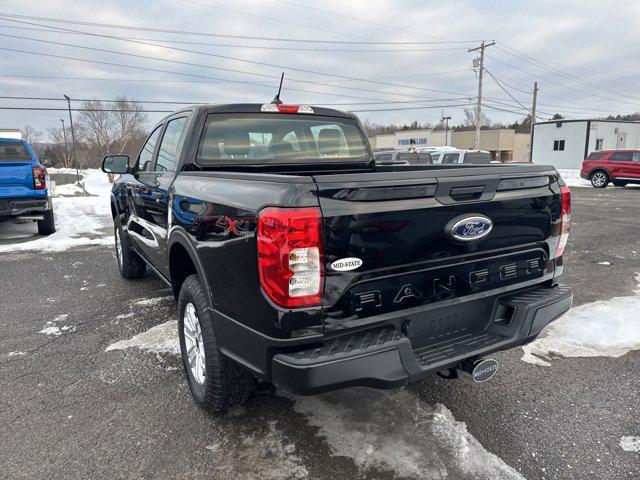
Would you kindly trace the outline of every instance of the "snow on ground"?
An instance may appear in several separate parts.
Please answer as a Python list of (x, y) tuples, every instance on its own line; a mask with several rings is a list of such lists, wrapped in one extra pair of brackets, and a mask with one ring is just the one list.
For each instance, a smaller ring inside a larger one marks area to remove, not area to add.
[(62, 322), (68, 318), (69, 314), (62, 314), (57, 316), (51, 321), (47, 321), (46, 327), (42, 329), (39, 333), (44, 334), (48, 336), (60, 336), (63, 331), (67, 331), (71, 330), (75, 331), (75, 327), (65, 325), (61, 327), (57, 326), (59, 322)]
[[(444, 405), (428, 405), (405, 389), (391, 391), (358, 388), (338, 391), (311, 397), (290, 397), (295, 403), (295, 410), (305, 415), (311, 425), (317, 427), (335, 455), (350, 457), (363, 472), (373, 468), (393, 471), (395, 476), (426, 478), (469, 478), (522, 479), (521, 475), (483, 447), (467, 430), (465, 423), (457, 421)], [(305, 478), (308, 470), (300, 463), (300, 458), (293, 454), (296, 446), (284, 445), (279, 435), (271, 427), (271, 433), (254, 445), (250, 437), (242, 446), (239, 457), (255, 460), (254, 468), (259, 468), (262, 457), (254, 458), (253, 450), (269, 453), (267, 457), (277, 458), (281, 465), (279, 471), (284, 468), (288, 473), (284, 478)], [(169, 320), (133, 337), (110, 344), (105, 351), (122, 350), (133, 347), (156, 354), (165, 353), (180, 355), (176, 320)], [(261, 478), (283, 478), (270, 471), (261, 471)]]
[(558, 169), (558, 171), (565, 182), (569, 187), (592, 187), (590, 182), (581, 178), (580, 175), (580, 170)]
[(136, 347), (144, 351), (158, 354), (163, 353), (167, 353), (176, 355), (180, 355), (180, 347), (177, 332), (177, 320), (169, 320), (135, 336), (127, 340), (123, 340), (110, 344), (105, 351), (122, 350), (133, 347)]
[[(640, 286), (633, 296), (615, 297), (610, 300), (593, 302), (573, 308), (562, 317), (551, 324), (537, 340), (523, 347), (524, 353), (522, 360), (526, 362), (549, 367), (548, 360), (556, 355), (567, 357), (589, 357), (600, 356), (619, 357), (632, 350), (640, 349)], [(640, 284), (640, 273), (635, 280)]]
[(482, 446), (467, 430), (465, 423), (456, 421), (451, 412), (443, 405), (428, 405), (406, 389), (386, 391), (363, 388), (352, 388), (310, 397), (294, 397), (295, 402), (294, 409), (306, 415), (310, 424), (318, 428), (321, 436), (325, 438), (334, 455), (351, 457), (358, 467), (364, 471), (372, 469), (390, 470), (400, 477), (439, 479), (444, 478), (467, 478), (522, 479), (521, 475), (495, 455), (485, 450)]
[(628, 436), (622, 436), (619, 443), (621, 448), (625, 451), (630, 452), (640, 452), (640, 437)]
[[(41, 236), (37, 234), (37, 226), (35, 222), (17, 220), (0, 223), (0, 253), (37, 250), (38, 251), (62, 251), (73, 247), (87, 245), (112, 245), (114, 241), (112, 235), (106, 235), (101, 229), (112, 226), (109, 198), (111, 185), (108, 181), (107, 175), (96, 169), (82, 171), (84, 184), (87, 191), (91, 196), (60, 196), (52, 198), (57, 231), (53, 234), (48, 236)], [(56, 187), (62, 192), (75, 191), (78, 187), (72, 184), (67, 184)], [(49, 169), (50, 173), (76, 173), (71, 169)]]

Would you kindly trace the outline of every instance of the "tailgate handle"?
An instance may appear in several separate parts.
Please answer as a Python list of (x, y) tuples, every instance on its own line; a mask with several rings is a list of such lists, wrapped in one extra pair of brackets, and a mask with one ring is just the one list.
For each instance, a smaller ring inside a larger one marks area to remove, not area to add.
[(479, 186), (459, 187), (451, 189), (449, 195), (451, 198), (458, 201), (479, 199), (485, 191), (486, 185), (481, 185)]

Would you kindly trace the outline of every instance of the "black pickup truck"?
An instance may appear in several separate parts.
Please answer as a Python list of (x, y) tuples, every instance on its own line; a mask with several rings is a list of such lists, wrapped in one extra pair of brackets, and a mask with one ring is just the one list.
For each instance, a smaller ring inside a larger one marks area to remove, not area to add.
[(192, 395), (202, 407), (217, 413), (246, 398), (256, 377), (303, 395), (352, 386), (395, 388), (434, 373), (451, 378), (466, 370), (477, 382), (491, 378), (498, 365), (485, 356), (532, 341), (544, 327), (571, 307), (572, 289), (557, 283), (563, 269), (562, 255), (570, 232), (570, 192), (553, 167), (537, 165), (440, 165), (376, 166), (370, 145), (356, 116), (327, 108), (274, 104), (197, 105), (166, 117), (153, 130), (134, 163), (125, 156), (107, 156), (103, 163), (103, 171), (122, 174), (113, 186), (111, 201), (119, 269), (124, 278), (137, 278), (152, 270), (173, 289), (179, 305), (179, 334), (183, 361)]

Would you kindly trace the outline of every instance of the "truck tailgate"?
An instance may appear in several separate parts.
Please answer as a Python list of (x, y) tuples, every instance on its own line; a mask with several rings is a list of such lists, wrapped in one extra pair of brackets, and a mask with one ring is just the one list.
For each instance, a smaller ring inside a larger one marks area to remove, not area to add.
[[(434, 302), (456, 298), (489, 289), (503, 287), (541, 278), (549, 266), (549, 252), (554, 251), (560, 212), (559, 188), (556, 173), (547, 167), (493, 166), (489, 167), (466, 167), (320, 176), (315, 177), (324, 223), (325, 286), (324, 293), (325, 329), (342, 328), (345, 320), (366, 317)], [(493, 225), (488, 235), (477, 241), (462, 243), (452, 236), (452, 227), (456, 220), (474, 215), (489, 218)]]
[(0, 162), (0, 198), (8, 198), (25, 196), (33, 193), (33, 177), (32, 166), (30, 162), (6, 162)]

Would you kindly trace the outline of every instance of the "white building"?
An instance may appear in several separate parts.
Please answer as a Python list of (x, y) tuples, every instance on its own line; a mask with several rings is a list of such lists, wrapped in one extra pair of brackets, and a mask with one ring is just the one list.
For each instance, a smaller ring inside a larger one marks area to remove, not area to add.
[(17, 139), (19, 140), (22, 139), (22, 134), (20, 130), (18, 129), (4, 129), (0, 128), (0, 138), (4, 138)]
[(553, 165), (557, 168), (579, 170), (584, 159), (593, 151), (607, 149), (640, 149), (640, 122), (616, 120), (554, 120), (534, 124), (531, 142), (532, 163)]

